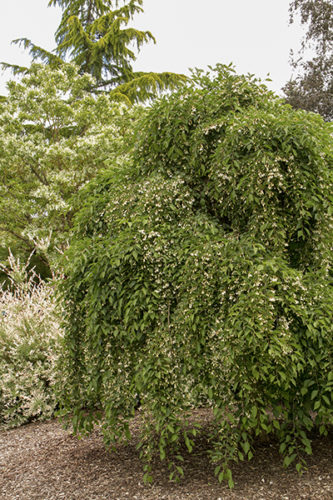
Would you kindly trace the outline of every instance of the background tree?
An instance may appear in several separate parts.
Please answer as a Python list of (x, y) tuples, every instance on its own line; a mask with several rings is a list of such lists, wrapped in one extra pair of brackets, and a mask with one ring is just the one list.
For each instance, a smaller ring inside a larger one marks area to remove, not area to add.
[(2, 259), (10, 246), (17, 257), (35, 252), (34, 264), (38, 261), (49, 267), (58, 250), (63, 251), (70, 231), (72, 216), (76, 209), (73, 197), (78, 190), (99, 171), (109, 165), (121, 165), (121, 157), (126, 155), (123, 146), (123, 135), (130, 139), (130, 130), (136, 111), (129, 111), (126, 106), (114, 103), (108, 95), (93, 96), (86, 90), (95, 82), (90, 75), (78, 75), (78, 67), (64, 63), (59, 69), (34, 63), (19, 83), (13, 81), (8, 84), (9, 94), (6, 103), (0, 105), (0, 227)]
[(79, 192), (88, 202), (77, 216), (75, 232), (66, 260), (66, 279), (62, 285), (66, 320), (65, 351), (61, 364), (67, 381), (62, 387), (64, 413), (72, 414), (75, 432), (90, 432), (95, 421), (102, 421), (107, 444), (130, 437), (129, 421), (134, 415), (137, 393), (141, 395), (143, 424), (140, 454), (145, 462), (146, 480), (150, 480), (151, 463), (155, 455), (168, 462), (171, 478), (182, 473), (182, 445), (192, 452), (199, 429), (188, 418), (193, 407), (203, 404), (214, 411), (209, 453), (219, 479), (227, 479), (232, 487), (230, 462), (252, 457), (255, 434), (277, 434), (286, 466), (296, 459), (298, 470), (303, 466), (300, 450), (311, 453), (310, 430), (319, 425), (323, 433), (332, 419), (332, 290), (329, 273), (332, 262), (332, 153), (331, 127), (319, 116), (290, 108), (254, 80), (233, 74), (231, 67), (219, 66), (213, 74), (196, 73), (191, 85), (154, 103), (138, 126), (138, 137), (133, 155), (122, 170), (109, 169)]
[[(155, 43), (155, 39), (149, 31), (141, 31), (128, 26), (134, 15), (143, 11), (142, 6), (143, 0), (132, 0), (125, 2), (116, 2), (109, 0), (49, 0), (49, 6), (56, 5), (60, 6), (63, 10), (61, 21), (55, 35), (57, 46), (53, 54), (36, 45), (30, 40), (23, 38), (13, 41), (29, 49), (33, 60), (40, 60), (57, 68), (62, 61), (70, 61), (79, 66), (81, 74), (87, 73), (93, 76), (95, 81), (91, 88), (92, 92), (112, 91), (116, 98), (128, 100), (126, 102), (144, 101), (153, 97), (160, 91), (167, 89), (173, 89), (185, 81), (185, 76), (168, 72), (156, 73), (134, 72), (132, 64), (136, 58), (134, 47), (138, 50), (146, 43), (151, 41)], [(4, 63), (4, 67), (10, 67), (17, 73), (26, 69)], [(115, 3), (117, 8), (113, 9)]]
[[(293, 59), (292, 64), (293, 68), (298, 71), (298, 75), (287, 83), (283, 89), (287, 100), (292, 106), (321, 114), (327, 121), (333, 121), (333, 0), (294, 0), (290, 6), (290, 22), (293, 23), (296, 15), (300, 15), (301, 23), (307, 26), (307, 32), (302, 44), (299, 59)], [(310, 60), (305, 59), (306, 49), (313, 49), (316, 55)]]

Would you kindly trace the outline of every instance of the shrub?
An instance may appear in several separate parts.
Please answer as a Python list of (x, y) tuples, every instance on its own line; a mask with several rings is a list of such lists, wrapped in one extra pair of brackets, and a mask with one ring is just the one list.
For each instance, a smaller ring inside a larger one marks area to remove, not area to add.
[(10, 288), (0, 292), (0, 427), (6, 428), (19, 426), (34, 419), (47, 419), (53, 415), (57, 404), (54, 388), (57, 378), (56, 362), (59, 356), (60, 341), (62, 334), (54, 301), (52, 287), (36, 279), (32, 272), (26, 280), (26, 267), (22, 266), (10, 254), (9, 259), (11, 264), (10, 275), (12, 279)]
[(213, 74), (196, 73), (190, 86), (153, 104), (146, 118), (141, 122), (134, 158), (121, 168), (105, 173), (83, 191), (87, 206), (76, 219), (76, 232), (69, 252), (62, 292), (65, 302), (66, 324), (64, 365), (68, 374), (63, 394), (63, 413), (74, 410), (73, 426), (76, 432), (90, 431), (96, 421), (102, 421), (107, 443), (130, 437), (129, 422), (134, 413), (136, 394), (140, 394), (144, 424), (140, 445), (146, 473), (145, 480), (150, 480), (151, 463), (155, 454), (168, 461), (171, 479), (182, 474), (181, 442), (192, 452), (198, 429), (187, 421), (193, 406), (204, 405), (213, 409), (214, 419), (210, 437), (210, 455), (219, 480), (227, 479), (232, 487), (231, 462), (253, 457), (254, 437), (263, 433), (274, 434), (279, 438), (285, 466), (296, 461), (299, 471), (304, 463), (301, 452), (311, 453), (310, 431), (317, 425), (324, 434), (332, 421), (333, 368), (332, 361), (332, 292), (330, 271), (332, 262), (332, 152), (331, 129), (318, 115), (293, 110), (250, 77), (236, 76), (230, 67), (218, 66)]

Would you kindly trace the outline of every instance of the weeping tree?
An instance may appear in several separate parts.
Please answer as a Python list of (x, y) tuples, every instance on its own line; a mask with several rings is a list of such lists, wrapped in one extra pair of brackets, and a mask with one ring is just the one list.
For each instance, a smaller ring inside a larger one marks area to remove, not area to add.
[(212, 414), (208, 451), (219, 480), (225, 479), (233, 486), (231, 463), (253, 457), (256, 437), (267, 433), (278, 437), (285, 466), (295, 461), (298, 471), (304, 466), (302, 451), (311, 454), (310, 432), (316, 427), (324, 434), (333, 422), (332, 299), (332, 143), (330, 126), (319, 116), (290, 108), (253, 78), (235, 75), (231, 67), (219, 66), (208, 75), (197, 71), (188, 86), (154, 103), (139, 126), (136, 147), (121, 169), (112, 168), (85, 187), (81, 194), (87, 202), (76, 218), (75, 232), (67, 257), (61, 293), (64, 300), (66, 329), (62, 367), (68, 379), (61, 392), (63, 414), (71, 414), (75, 433), (90, 432), (96, 422), (101, 423), (107, 445), (131, 438), (129, 425), (140, 394), (142, 423), (140, 445), (146, 480), (151, 482), (151, 463), (156, 456), (168, 463), (171, 479), (183, 474), (183, 453), (194, 451), (201, 429), (189, 418), (194, 407), (203, 406)]
[[(304, 0), (294, 0), (290, 6), (290, 23), (294, 22), (296, 16), (300, 16), (300, 21), (307, 29), (305, 37), (302, 43), (300, 52), (297, 58), (292, 56), (292, 65), (297, 75), (289, 81), (283, 89), (287, 100), (292, 106), (321, 114), (328, 121), (333, 121), (333, 5), (333, 0), (318, 0), (314, 1)], [(315, 56), (311, 59), (307, 60), (306, 54), (308, 49), (315, 50)]]
[[(143, 101), (155, 97), (158, 92), (167, 89), (173, 89), (181, 84), (186, 80), (185, 76), (168, 72), (158, 73), (148, 72), (135, 72), (132, 65), (136, 58), (134, 47), (139, 51), (144, 44), (151, 42), (155, 43), (155, 39), (149, 31), (141, 31), (128, 26), (135, 14), (143, 11), (142, 6), (143, 0), (133, 0), (121, 2), (108, 0), (49, 0), (49, 6), (59, 6), (63, 11), (60, 24), (55, 34), (56, 48), (52, 53), (34, 44), (31, 40), (24, 37), (13, 41), (29, 50), (33, 60), (39, 60), (56, 68), (64, 61), (71, 62), (79, 66), (81, 73), (87, 73), (94, 77), (95, 83), (90, 87), (90, 91), (95, 93), (111, 91), (116, 98), (132, 103), (138, 101)], [(3, 67), (10, 67), (16, 73), (26, 71), (26, 68), (3, 63)]]

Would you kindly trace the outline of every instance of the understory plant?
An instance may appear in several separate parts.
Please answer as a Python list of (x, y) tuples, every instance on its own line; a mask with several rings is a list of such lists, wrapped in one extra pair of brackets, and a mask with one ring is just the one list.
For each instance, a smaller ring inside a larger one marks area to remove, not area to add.
[(205, 406), (213, 412), (208, 449), (217, 477), (233, 486), (231, 463), (253, 457), (255, 438), (265, 433), (278, 438), (285, 466), (293, 462), (300, 471), (305, 464), (304, 453), (311, 454), (311, 431), (317, 428), (324, 435), (333, 421), (332, 248), (332, 127), (318, 115), (293, 110), (251, 77), (237, 76), (231, 67), (219, 66), (208, 74), (196, 71), (189, 86), (154, 103), (139, 125), (135, 150), (121, 168), (112, 168), (80, 191), (87, 205), (76, 217), (75, 232), (65, 265), (66, 278), (62, 285), (66, 324), (62, 365), (67, 375), (62, 394), (62, 414), (72, 413), (75, 433), (89, 432), (100, 421), (108, 445), (131, 437), (129, 422), (135, 414), (138, 393), (141, 401), (142, 431), (139, 446), (147, 481), (151, 481), (151, 464), (156, 455), (167, 462), (172, 480), (182, 475), (183, 447), (192, 453), (200, 429), (189, 420), (194, 407)]
[(57, 399), (55, 395), (55, 385), (59, 378), (60, 372), (56, 369), (62, 335), (60, 324), (60, 318), (55, 305), (53, 288), (44, 282), (40, 281), (33, 271), (27, 272), (29, 264), (22, 264), (9, 253), (9, 267), (5, 268), (11, 283), (0, 291), (0, 428), (16, 427), (36, 419), (43, 420), (53, 416), (57, 405)]

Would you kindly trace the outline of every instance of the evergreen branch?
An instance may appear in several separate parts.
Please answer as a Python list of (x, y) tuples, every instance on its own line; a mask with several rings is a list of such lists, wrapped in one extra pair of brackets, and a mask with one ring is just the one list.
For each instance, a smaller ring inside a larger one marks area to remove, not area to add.
[(124, 30), (120, 30), (117, 34), (119, 36), (120, 40), (124, 45), (135, 41), (136, 43), (138, 51), (144, 43), (148, 43), (149, 41), (153, 41), (153, 43), (157, 43), (155, 38), (150, 31), (140, 31), (133, 28), (128, 28)]
[[(132, 1), (116, 10), (112, 10), (112, 6), (113, 2), (109, 0), (90, 0), (87, 7), (86, 0), (79, 0), (75, 2), (72, 0), (51, 0), (48, 5), (58, 5), (65, 9), (64, 10), (60, 24), (55, 34), (55, 38), (58, 45), (62, 43), (67, 38), (68, 32), (68, 19), (73, 16), (77, 16), (85, 30), (86, 30), (97, 20), (107, 15), (112, 20), (118, 17), (123, 17), (129, 19), (133, 17), (135, 13), (141, 12), (144, 10), (139, 6), (142, 5), (142, 0), (138, 0)], [(118, 0), (114, 3), (118, 6)]]
[(126, 94), (122, 92), (117, 88), (110, 92), (110, 94), (113, 100), (117, 102), (123, 103), (130, 107), (134, 104), (133, 103)]
[(21, 39), (16, 39), (12, 41), (12, 43), (21, 46), (25, 49), (29, 49), (29, 53), (33, 60), (40, 59), (42, 62), (56, 66), (62, 65), (63, 61), (60, 57), (46, 50), (41, 47), (36, 45), (30, 40), (26, 38), (19, 38)]
[(82, 46), (85, 49), (92, 49), (93, 43), (89, 36), (85, 31), (82, 24), (77, 16), (71, 16), (67, 22), (68, 29), (67, 36), (63, 40), (58, 46), (56, 50), (59, 57), (65, 57), (70, 50), (74, 58), (76, 53), (79, 54), (82, 50)]
[(8, 70), (8, 69), (12, 71), (13, 75), (22, 74), (24, 74), (28, 72), (28, 68), (27, 67), (11, 64), (4, 62), (0, 62), (0, 65), (3, 71)]
[(180, 75), (166, 72), (162, 73), (149, 73), (139, 72), (132, 74), (132, 80), (123, 84), (118, 85), (115, 89), (110, 91), (111, 96), (116, 95), (116, 93), (120, 93), (128, 97), (128, 98), (132, 104), (136, 102), (142, 102), (154, 98), (159, 93), (166, 90), (172, 90), (182, 85), (187, 81), (187, 77), (184, 75)]

